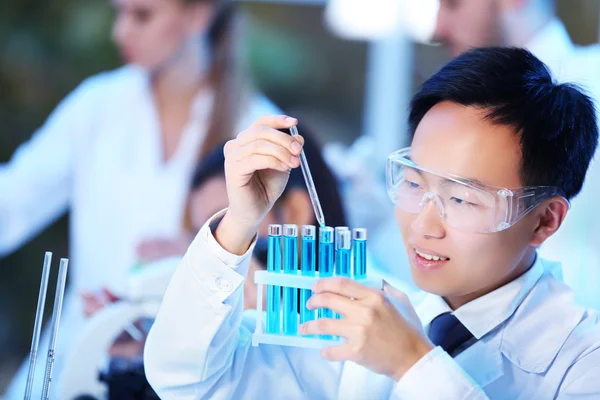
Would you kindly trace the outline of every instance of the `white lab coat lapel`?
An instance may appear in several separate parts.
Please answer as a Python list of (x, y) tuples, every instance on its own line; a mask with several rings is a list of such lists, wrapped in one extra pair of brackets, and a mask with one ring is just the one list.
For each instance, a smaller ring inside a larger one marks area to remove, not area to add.
[(383, 375), (376, 374), (365, 368), (353, 362), (345, 362), (341, 376), (338, 397), (339, 400), (367, 400), (389, 399), (394, 383), (391, 379)]
[(494, 335), (488, 340), (482, 338), (467, 349), (454, 358), (461, 367), (480, 387), (484, 388), (504, 375), (503, 361), (500, 349), (500, 342), (501, 340), (499, 335)]

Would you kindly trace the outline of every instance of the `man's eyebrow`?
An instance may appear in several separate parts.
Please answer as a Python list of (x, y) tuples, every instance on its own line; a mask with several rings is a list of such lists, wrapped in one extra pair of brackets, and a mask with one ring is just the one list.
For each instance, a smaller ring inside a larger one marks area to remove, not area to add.
[[(484, 186), (482, 187), (488, 186), (488, 185), (474, 178), (466, 178), (460, 177), (456, 176), (458, 177), (453, 177), (452, 179), (446, 178), (444, 178), (444, 182), (453, 183), (457, 184), (457, 181), (463, 183), (470, 185), (477, 186)], [(417, 168), (411, 168), (411, 170), (415, 171), (418, 175), (422, 176), (422, 171), (421, 171)]]
[(469, 185), (478, 186), (488, 186), (488, 185), (476, 179), (472, 178), (466, 178), (458, 177), (453, 179), (455, 179), (455, 180)]

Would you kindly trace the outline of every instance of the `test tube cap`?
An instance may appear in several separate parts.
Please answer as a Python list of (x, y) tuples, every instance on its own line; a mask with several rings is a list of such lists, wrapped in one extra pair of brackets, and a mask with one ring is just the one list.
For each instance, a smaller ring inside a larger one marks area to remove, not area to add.
[(335, 229), (336, 235), (338, 231), (350, 230), (349, 229), (347, 226), (338, 226), (340, 227), (335, 227)]
[(320, 237), (320, 242), (328, 243), (332, 243), (334, 239), (334, 229), (331, 227), (323, 227), (319, 229)]
[(283, 232), (284, 236), (293, 236), (297, 237), (298, 235), (298, 226), (294, 224), (285, 224), (283, 228)]
[(268, 235), (271, 236), (281, 236), (282, 232), (282, 226), (278, 224), (270, 224), (268, 228)]
[(355, 240), (359, 240), (366, 241), (367, 239), (367, 229), (361, 228), (356, 228), (358, 229), (353, 229), (353, 239)]
[(345, 230), (340, 230), (336, 232), (336, 236), (335, 245), (336, 249), (351, 249), (351, 231), (347, 229)]
[(317, 239), (316, 238), (316, 227), (313, 225), (303, 225), (302, 228), (302, 237), (305, 238), (313, 240)]

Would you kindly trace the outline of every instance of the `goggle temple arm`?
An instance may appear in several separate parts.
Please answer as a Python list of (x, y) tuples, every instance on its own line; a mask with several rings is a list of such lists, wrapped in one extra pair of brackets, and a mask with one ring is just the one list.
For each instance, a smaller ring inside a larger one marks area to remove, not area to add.
[(515, 223), (522, 218), (542, 202), (547, 199), (554, 196), (559, 196), (564, 197), (561, 190), (557, 187), (543, 186), (535, 187), (524, 188), (515, 193), (514, 192), (515, 199), (513, 202), (513, 220), (511, 225)]

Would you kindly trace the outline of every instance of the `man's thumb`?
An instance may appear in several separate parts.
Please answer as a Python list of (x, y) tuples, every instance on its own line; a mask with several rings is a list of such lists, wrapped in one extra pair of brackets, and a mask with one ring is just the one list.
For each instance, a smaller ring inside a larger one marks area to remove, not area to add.
[(385, 280), (383, 280), (383, 291), (389, 296), (404, 303), (408, 303), (410, 302), (408, 296), (403, 292), (397, 289), (390, 284)]

